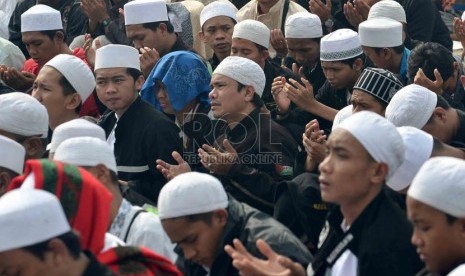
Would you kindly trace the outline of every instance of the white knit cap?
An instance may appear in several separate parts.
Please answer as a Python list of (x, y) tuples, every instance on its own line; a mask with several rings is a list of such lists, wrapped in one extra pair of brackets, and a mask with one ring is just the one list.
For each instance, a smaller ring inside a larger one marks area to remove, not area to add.
[(405, 160), (390, 179), (386, 183), (389, 187), (396, 191), (401, 191), (408, 187), (411, 183), (416, 174), (422, 165), (430, 158), (433, 148), (433, 137), (429, 134), (419, 129), (408, 126), (398, 127), (397, 129), (403, 139), (405, 151)]
[(422, 86), (414, 84), (411, 84), (399, 90), (392, 98), (385, 111), (385, 117), (396, 126), (412, 126), (420, 129), (424, 127), (432, 115), (437, 103), (437, 94)]
[(399, 3), (393, 0), (382, 0), (373, 5), (370, 9), (367, 20), (371, 20), (371, 19), (383, 17), (392, 19), (401, 23), (407, 24), (405, 9)]
[(110, 68), (119, 68), (117, 67), (126, 68), (133, 68), (141, 71), (140, 66), (139, 54), (138, 50), (133, 47), (128, 46), (124, 45), (114, 44), (104, 46), (96, 50), (96, 54), (94, 71), (99, 69)]
[(465, 161), (454, 157), (435, 157), (430, 159), (422, 166), (413, 180), (408, 192), (408, 196), (445, 213), (458, 218), (465, 218), (465, 189)]
[(78, 118), (64, 123), (57, 126), (53, 133), (52, 139), (50, 145), (50, 153), (54, 153), (59, 145), (64, 141), (71, 138), (80, 137), (94, 137), (106, 142), (106, 138), (105, 131), (100, 126), (96, 124), (84, 119)]
[(248, 19), (242, 21), (235, 25), (233, 33), (232, 38), (237, 38), (249, 40), (264, 47), (268, 49), (269, 48), (269, 44), (271, 32), (265, 24), (256, 20)]
[(18, 92), (11, 93), (0, 95), (0, 130), (6, 131), (11, 133), (28, 137), (31, 136), (39, 136), (43, 138), (46, 138), (48, 134), (48, 128), (49, 120), (46, 108), (33, 97), (25, 93)]
[(266, 79), (263, 69), (255, 62), (249, 59), (241, 57), (235, 56), (229, 56), (222, 61), (217, 67), (211, 75), (220, 74), (235, 80), (244, 85), (252, 85), (254, 88), (256, 93), (261, 97), (262, 94), (265, 87)]
[(6, 193), (0, 199), (0, 252), (8, 251), (13, 249), (17, 249), (43, 242), (71, 231), (71, 230), (59, 200), (52, 194), (43, 190), (26, 188), (19, 188)]
[(95, 88), (96, 83), (95, 78), (91, 70), (87, 64), (79, 58), (73, 55), (63, 54), (59, 54), (46, 63), (45, 66), (49, 66), (52, 67), (61, 73), (68, 81), (80, 96), (83, 103), (88, 97), (89, 97)]
[(336, 61), (345, 60), (359, 56), (363, 53), (361, 46), (359, 37), (358, 33), (352, 30), (348, 29), (339, 29), (321, 38), (320, 46), (320, 61)]
[(404, 147), (402, 138), (394, 125), (381, 116), (373, 112), (367, 111), (361, 111), (356, 113), (355, 113), (341, 123), (336, 129), (340, 128), (348, 131), (358, 140), (376, 162), (381, 162), (387, 164), (388, 168), (388, 173), (385, 180), (389, 180), (390, 178), (399, 167), (404, 159)]
[(165, 219), (176, 218), (191, 215), (206, 213), (221, 209), (227, 208), (228, 204), (228, 200), (227, 195), (220, 181), (216, 178), (208, 174), (195, 172), (189, 172), (177, 176), (167, 183), (161, 190), (158, 199), (158, 214), (161, 220)]
[(0, 150), (1, 154), (0, 163), (0, 167), (8, 169), (19, 174), (22, 174), (25, 160), (25, 148), (20, 144), (13, 140), (2, 135), (0, 135)]
[(387, 18), (374, 18), (376, 19), (367, 20), (359, 24), (359, 30), (360, 42), (362, 46), (383, 48), (384, 47), (394, 47), (399, 46), (403, 44), (403, 36), (402, 25), (400, 22)]
[(124, 5), (124, 13), (125, 25), (133, 25), (154, 22), (168, 21), (168, 13), (165, 1), (161, 0), (134, 0), (136, 1), (131, 1)]
[(306, 12), (298, 12), (288, 17), (285, 24), (285, 38), (319, 38), (323, 36), (322, 26), (320, 18), (316, 15)]
[(231, 2), (227, 1), (214, 1), (207, 5), (203, 8), (200, 14), (200, 26), (203, 27), (204, 23), (208, 20), (215, 17), (222, 16), (230, 17), (232, 19), (236, 22), (237, 22), (236, 12), (237, 10), (235, 7)]
[(21, 32), (39, 31), (56, 30), (63, 30), (61, 15), (59, 11), (54, 9), (49, 6), (41, 4), (33, 6), (21, 15)]
[(113, 150), (107, 142), (101, 139), (93, 137), (76, 137), (65, 140), (58, 146), (53, 157), (54, 160), (70, 164), (76, 166), (95, 166), (99, 164), (103, 164), (110, 170), (117, 173), (117, 168)]
[(338, 111), (334, 118), (332, 126), (332, 130), (336, 129), (342, 122), (343, 121), (352, 115), (353, 111), (353, 105), (349, 105), (345, 107)]

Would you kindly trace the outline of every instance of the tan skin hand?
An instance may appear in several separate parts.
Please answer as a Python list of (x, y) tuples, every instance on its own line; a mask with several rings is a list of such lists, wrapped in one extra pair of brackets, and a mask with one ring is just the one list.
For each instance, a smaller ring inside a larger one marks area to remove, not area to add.
[(151, 49), (147, 47), (143, 47), (145, 48), (140, 48), (140, 53), (141, 53), (140, 57), (141, 69), (144, 76), (146, 78), (148, 77), (152, 69), (153, 69), (160, 58), (160, 56), (158, 52), (155, 48)]
[(182, 157), (178, 152), (174, 151), (172, 154), (172, 156), (178, 164), (176, 165), (169, 164), (164, 161), (160, 159), (156, 160), (156, 167), (158, 171), (160, 171), (167, 180), (171, 180), (178, 175), (184, 173), (192, 171), (189, 165)]
[(223, 145), (225, 151), (223, 152), (215, 148), (205, 144), (198, 151), (201, 162), (205, 169), (209, 170), (211, 174), (212, 173), (218, 175), (227, 175), (230, 171), (233, 165), (238, 162), (238, 157), (237, 152), (228, 140), (224, 138)]
[(422, 69), (420, 68), (414, 78), (414, 83), (422, 86), (440, 95), (443, 93), (442, 87), (443, 85), (443, 80), (441, 76), (441, 75), (437, 69), (434, 69), (435, 80), (434, 81), (429, 79), (424, 73)]
[(325, 4), (320, 0), (310, 0), (309, 3), (309, 8), (311, 12), (312, 13), (317, 15), (320, 19), (322, 23), (323, 23), (329, 19), (330, 19), (331, 15), (331, 11), (332, 5), (331, 0), (327, 0)]
[(271, 32), (270, 38), (270, 42), (272, 46), (280, 57), (284, 57), (288, 54), (287, 42), (281, 30), (279, 29), (273, 29)]

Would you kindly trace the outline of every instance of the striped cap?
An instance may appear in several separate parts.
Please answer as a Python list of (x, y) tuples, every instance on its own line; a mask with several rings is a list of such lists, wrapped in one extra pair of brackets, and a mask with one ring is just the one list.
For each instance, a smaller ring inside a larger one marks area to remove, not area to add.
[(388, 105), (392, 97), (397, 91), (403, 87), (402, 83), (394, 74), (387, 70), (383, 69), (366, 67), (358, 79), (353, 89), (361, 90), (370, 94), (376, 97), (381, 100)]

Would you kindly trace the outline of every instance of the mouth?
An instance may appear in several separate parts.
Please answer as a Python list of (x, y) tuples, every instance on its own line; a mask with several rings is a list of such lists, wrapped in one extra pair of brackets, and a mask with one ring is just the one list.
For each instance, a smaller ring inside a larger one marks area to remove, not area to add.
[(222, 50), (228, 47), (228, 43), (219, 43), (215, 45), (215, 48), (218, 49)]
[(326, 188), (330, 186), (330, 183), (326, 180), (320, 177), (319, 179), (320, 189), (322, 189)]

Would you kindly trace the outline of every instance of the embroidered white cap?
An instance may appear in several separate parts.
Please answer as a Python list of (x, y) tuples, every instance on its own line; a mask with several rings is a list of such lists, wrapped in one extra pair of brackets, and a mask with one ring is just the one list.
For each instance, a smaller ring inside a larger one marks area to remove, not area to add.
[(285, 38), (319, 38), (323, 36), (322, 24), (320, 18), (316, 15), (306, 12), (298, 12), (288, 17), (285, 24)]
[(128, 46), (124, 45), (114, 44), (104, 46), (96, 50), (96, 54), (94, 70), (109, 68), (133, 68), (141, 71), (140, 65), (139, 54), (138, 50), (133, 47)]
[(161, 189), (158, 200), (158, 213), (161, 220), (186, 216), (210, 212), (220, 209), (225, 209), (228, 205), (228, 200), (227, 195), (220, 181), (216, 178), (208, 174), (195, 172), (189, 172), (177, 176), (170, 181)]
[(251, 41), (264, 47), (268, 49), (269, 47), (270, 37), (271, 33), (267, 26), (261, 22), (256, 20), (248, 19), (240, 22), (235, 25), (232, 37), (233, 39), (236, 38), (245, 39)]
[(154, 22), (168, 21), (168, 13), (165, 1), (161, 0), (134, 0), (136, 1), (131, 1), (124, 5), (124, 11), (125, 25), (133, 25)]
[(91, 122), (84, 119), (78, 118), (61, 124), (55, 128), (50, 145), (50, 153), (54, 153), (59, 145), (64, 141), (71, 138), (80, 137), (94, 137), (106, 142), (106, 137), (105, 132), (102, 127), (96, 124)]
[(21, 32), (41, 31), (54, 30), (62, 30), (63, 26), (60, 11), (56, 10), (49, 6), (41, 4), (38, 4), (33, 6), (21, 15)]
[(389, 180), (390, 178), (400, 166), (404, 160), (404, 147), (402, 139), (395, 126), (383, 117), (373, 112), (367, 111), (361, 111), (353, 114), (342, 122), (336, 129), (340, 128), (346, 130), (352, 134), (362, 145), (376, 162), (381, 162), (387, 164), (388, 168), (388, 173), (385, 180)]
[(200, 26), (203, 27), (204, 23), (208, 20), (212, 18), (220, 16), (224, 16), (229, 17), (237, 23), (237, 19), (236, 14), (237, 10), (236, 8), (231, 2), (227, 1), (214, 1), (207, 5), (203, 8), (200, 14)]
[(48, 134), (48, 128), (49, 120), (46, 108), (38, 101), (33, 97), (25, 93), (18, 92), (11, 93), (0, 95), (0, 129), (11, 133), (28, 137), (33, 136), (39, 136), (43, 138), (46, 138)]
[(235, 56), (229, 56), (220, 63), (212, 74), (220, 74), (235, 80), (240, 83), (244, 85), (252, 85), (254, 88), (256, 93), (261, 97), (262, 94), (265, 87), (266, 79), (263, 69), (255, 62), (249, 59), (241, 57)]
[(89, 96), (90, 96), (95, 88), (96, 83), (95, 78), (91, 70), (87, 64), (79, 58), (73, 55), (65, 54), (59, 54), (46, 63), (45, 66), (48, 66), (52, 67), (61, 73), (68, 81), (80, 96), (83, 103)]
[(0, 150), (2, 157), (0, 160), (0, 167), (8, 169), (19, 174), (23, 173), (24, 164), (25, 160), (25, 149), (22, 145), (11, 139), (0, 134)]
[(399, 90), (392, 98), (385, 111), (385, 117), (397, 127), (404, 126), (412, 126), (420, 129), (424, 127), (432, 115), (437, 103), (437, 96), (435, 93), (424, 87), (416, 84), (411, 84)]
[(359, 31), (360, 41), (362, 46), (383, 48), (384, 47), (394, 47), (399, 46), (403, 44), (403, 36), (402, 25), (400, 22), (387, 18), (374, 18), (376, 19), (367, 20), (359, 24)]
[(433, 137), (429, 134), (419, 129), (408, 126), (398, 127), (397, 129), (403, 140), (405, 151), (405, 157), (404, 161), (391, 178), (386, 183), (389, 187), (396, 191), (400, 191), (406, 189), (410, 184), (422, 165), (430, 158), (433, 148)]
[(61, 143), (56, 150), (53, 159), (76, 166), (95, 166), (99, 164), (103, 164), (110, 170), (117, 173), (117, 166), (113, 150), (105, 140), (93, 137), (76, 137), (65, 140)]
[(21, 248), (43, 242), (71, 231), (71, 230), (59, 200), (52, 194), (43, 190), (27, 188), (19, 188), (6, 193), (0, 199), (0, 223), (3, 227), (0, 227), (0, 252)]
[(433, 157), (424, 163), (413, 180), (407, 194), (412, 198), (447, 214), (460, 218), (465, 218), (465, 202), (463, 199), (465, 196), (465, 161), (454, 157)]
[(352, 30), (348, 29), (339, 29), (325, 36), (321, 39), (320, 46), (320, 61), (336, 61), (345, 60), (356, 57), (362, 54), (363, 52), (361, 47), (360, 40), (358, 33)]

